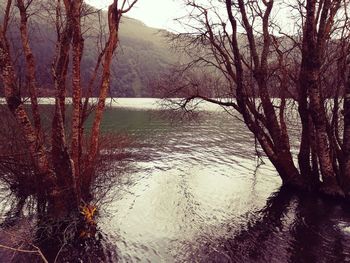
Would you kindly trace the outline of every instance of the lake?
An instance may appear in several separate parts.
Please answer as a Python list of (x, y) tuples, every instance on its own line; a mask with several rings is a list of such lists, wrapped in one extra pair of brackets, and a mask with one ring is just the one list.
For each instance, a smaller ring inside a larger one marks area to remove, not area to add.
[(256, 148), (253, 137), (242, 122), (219, 108), (205, 104), (196, 119), (189, 121), (175, 122), (163, 117), (152, 99), (121, 99), (106, 112), (104, 130), (126, 132), (134, 138), (136, 146), (125, 149), (133, 156), (129, 160), (132, 167), (131, 171), (121, 175), (120, 183), (114, 191), (118, 192), (117, 199), (106, 208), (109, 213), (99, 224), (103, 232), (107, 233), (108, 241), (116, 246), (115, 255), (119, 262), (337, 262), (350, 261), (350, 214), (346, 207), (323, 201), (314, 196), (296, 196), (284, 190), (278, 191), (282, 182), (268, 160), (263, 159), (264, 163), (257, 168)]
[(322, 200), (318, 197), (304, 194), (297, 195), (286, 189), (280, 189), (281, 181), (275, 170), (266, 158), (258, 159), (255, 152), (261, 150), (255, 147), (254, 138), (237, 116), (232, 116), (220, 108), (203, 104), (197, 115), (191, 119), (181, 118), (166, 110), (160, 109), (156, 99), (119, 99), (106, 110), (102, 132), (124, 134), (132, 143), (123, 146), (124, 160), (119, 164), (121, 172), (115, 172), (118, 179), (107, 196), (114, 201), (101, 204), (98, 225), (101, 231), (106, 261), (115, 262), (350, 262), (350, 208), (345, 204)]

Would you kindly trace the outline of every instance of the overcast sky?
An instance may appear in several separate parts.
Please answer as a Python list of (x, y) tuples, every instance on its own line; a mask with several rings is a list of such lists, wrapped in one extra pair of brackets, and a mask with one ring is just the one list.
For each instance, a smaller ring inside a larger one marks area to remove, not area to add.
[[(177, 32), (181, 32), (186, 31), (181, 25), (173, 19), (183, 16), (187, 13), (182, 0), (139, 0), (136, 4), (127, 14), (127, 16), (135, 18), (145, 23), (147, 26), (166, 29), (170, 31)], [(282, 7), (281, 3), (277, 2), (274, 7), (271, 17), (275, 17), (275, 15), (278, 20), (281, 27), (282, 26), (283, 30), (290, 33), (294, 31), (293, 25), (290, 24), (291, 20), (287, 17), (290, 15), (288, 9)], [(107, 9), (109, 5), (114, 1), (112, 0), (85, 0), (85, 2), (98, 8)], [(191, 30), (188, 27), (187, 30)], [(227, 13), (224, 11), (225, 15)]]
[[(157, 28), (172, 29), (176, 29), (177, 24), (173, 22), (173, 19), (181, 15), (181, 5), (179, 0), (139, 0), (135, 7), (126, 15), (142, 21), (148, 26)], [(99, 8), (107, 9), (108, 5), (114, 1), (110, 0), (85, 0), (87, 3)]]

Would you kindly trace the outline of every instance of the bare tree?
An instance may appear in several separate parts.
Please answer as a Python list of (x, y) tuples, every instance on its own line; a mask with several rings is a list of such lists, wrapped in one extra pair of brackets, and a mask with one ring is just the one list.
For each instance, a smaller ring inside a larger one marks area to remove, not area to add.
[[(349, 43), (349, 22), (347, 14), (348, 1), (332, 0), (319, 1), (313, 0), (278, 3), (283, 6), (282, 11), (290, 13), (289, 23), (294, 24), (294, 30), (283, 32), (284, 26), (279, 24), (275, 1), (213, 0), (200, 1), (192, 0), (184, 0), (188, 15), (178, 21), (188, 28), (188, 32), (172, 35), (175, 46), (185, 51), (191, 61), (179, 69), (181, 82), (189, 71), (197, 71), (198, 67), (215, 69), (215, 75), (225, 82), (220, 91), (209, 97), (206, 86), (202, 91), (203, 82), (189, 82), (175, 87), (181, 91), (185, 87), (190, 91), (183, 103), (184, 108), (191, 100), (200, 99), (234, 109), (241, 115), (248, 128), (254, 135), (281, 177), (284, 185), (305, 189), (319, 189), (326, 194), (340, 196), (348, 195), (348, 174), (349, 169), (345, 168), (345, 143), (348, 143), (348, 135), (339, 136), (342, 119), (340, 115), (339, 99), (344, 98), (344, 110), (346, 106), (346, 97), (339, 86), (336, 93), (331, 84), (335, 82), (334, 70), (347, 72), (347, 64), (338, 62), (349, 54), (342, 51), (342, 58), (335, 50)], [(293, 157), (287, 120), (287, 98), (297, 102), (301, 128), (300, 145), (297, 164)], [(325, 96), (325, 91), (331, 94), (331, 98)], [(348, 126), (345, 114), (345, 127)], [(188, 86), (197, 87), (189, 90)], [(232, 98), (223, 100), (219, 98)], [(337, 63), (340, 68), (336, 69)]]
[[(57, 218), (64, 218), (70, 215), (79, 214), (81, 203), (86, 204), (91, 201), (90, 188), (94, 178), (94, 168), (99, 148), (100, 127), (110, 78), (110, 67), (114, 53), (118, 45), (118, 34), (121, 17), (133, 7), (137, 1), (114, 0), (108, 10), (108, 40), (97, 62), (98, 66), (103, 60), (103, 70), (99, 87), (100, 96), (90, 137), (91, 142), (86, 153), (83, 153), (82, 140), (83, 135), (82, 128), (83, 105), (82, 84), (80, 68), (84, 49), (84, 43), (82, 29), (83, 1), (57, 0), (55, 10), (57, 40), (52, 68), (52, 72), (56, 94), (55, 99), (55, 108), (52, 120), (51, 143), (47, 144), (43, 139), (45, 132), (41, 124), (42, 114), (38, 106), (35, 58), (31, 49), (31, 42), (29, 34), (29, 10), (34, 1), (26, 1), (20, 0), (14, 1), (8, 0), (6, 7), (3, 22), (0, 26), (0, 74), (3, 84), (7, 104), (19, 127), (24, 137), (25, 146), (28, 150), (34, 169), (35, 178), (37, 185), (36, 192), (39, 214)], [(30, 106), (32, 111), (33, 121), (26, 109), (17, 80), (14, 60), (8, 39), (7, 30), (10, 18), (11, 5), (15, 5), (19, 12), (21, 40), (25, 59), (26, 87), (30, 95)], [(65, 109), (68, 77), (71, 76), (73, 101), (73, 107), (71, 132), (65, 127), (66, 113)], [(69, 75), (69, 61), (72, 52), (72, 71)], [(67, 142), (67, 132), (71, 133), (71, 143)], [(86, 161), (81, 160), (83, 155), (87, 156)]]

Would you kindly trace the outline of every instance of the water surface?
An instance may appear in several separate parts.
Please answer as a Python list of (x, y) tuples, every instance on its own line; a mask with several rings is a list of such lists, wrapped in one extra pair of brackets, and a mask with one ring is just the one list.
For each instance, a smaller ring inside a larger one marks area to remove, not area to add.
[[(131, 142), (123, 145), (123, 160), (112, 174), (119, 179), (112, 186), (108, 196), (114, 201), (101, 204), (98, 222), (105, 257), (103, 261), (118, 262), (350, 262), (350, 214), (348, 205), (324, 200), (316, 196), (292, 193), (287, 189), (280, 189), (281, 181), (275, 170), (266, 158), (262, 158), (263, 164), (257, 167), (261, 162), (256, 157), (257, 151), (261, 153), (260, 149), (255, 147), (254, 139), (245, 126), (236, 116), (231, 116), (220, 108), (206, 105), (202, 106), (197, 118), (187, 121), (159, 108), (153, 99), (120, 99), (111, 103), (111, 107), (107, 109), (103, 124), (103, 134), (121, 134)], [(292, 142), (296, 147), (299, 140), (292, 136)], [(297, 126), (293, 126), (293, 136), (298, 134)], [(80, 262), (77, 258), (72, 257), (69, 262)]]
[(115, 255), (119, 262), (340, 262), (350, 260), (349, 253), (349, 213), (344, 207), (323, 201), (313, 196), (296, 196), (286, 190), (278, 191), (282, 182), (268, 160), (263, 159), (265, 164), (257, 167), (256, 150), (253, 137), (241, 121), (218, 108), (204, 106), (197, 119), (187, 122), (172, 122), (159, 116), (161, 112), (150, 100), (141, 99), (123, 100), (107, 111), (104, 130), (125, 131), (132, 135), (136, 143), (126, 150), (132, 153), (129, 161), (132, 165), (131, 171), (121, 175), (121, 184), (115, 189), (119, 197), (108, 208), (110, 215), (101, 219), (100, 225), (103, 231), (108, 234), (108, 239), (117, 247)]

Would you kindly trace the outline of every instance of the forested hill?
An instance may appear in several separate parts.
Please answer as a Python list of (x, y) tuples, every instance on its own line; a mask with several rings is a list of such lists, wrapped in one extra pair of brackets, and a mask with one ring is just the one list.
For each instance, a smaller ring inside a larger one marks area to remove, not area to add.
[[(175, 62), (176, 57), (172, 52), (164, 31), (146, 26), (144, 23), (135, 19), (124, 17), (120, 26), (120, 41), (117, 53), (111, 68), (111, 96), (128, 97), (149, 97), (153, 95), (152, 91), (149, 84), (154, 78), (168, 67)], [(30, 31), (31, 43), (37, 64), (37, 73), (41, 96), (49, 96), (53, 94), (53, 86), (51, 76), (51, 65), (54, 58), (54, 53), (56, 38), (54, 23), (49, 17), (31, 16)], [(98, 55), (97, 41), (100, 30), (99, 22), (97, 15), (91, 15), (84, 18), (84, 41), (85, 51), (83, 56), (82, 73), (84, 85), (86, 85), (96, 64), (96, 59)], [(18, 17), (14, 16), (11, 24), (9, 37), (11, 38), (10, 42), (14, 44), (13, 53), (20, 54), (21, 46), (18, 29), (19, 26)], [(23, 73), (18, 76), (24, 76), (24, 69), (23, 58), (19, 55), (17, 69)], [(106, 13), (103, 11), (101, 21), (106, 21)], [(1, 19), (3, 8), (0, 2)], [(14, 14), (17, 10), (14, 7)]]
[(120, 29), (120, 46), (117, 55), (117, 60), (113, 68), (115, 68), (113, 86), (113, 94), (122, 96), (141, 97), (145, 97), (152, 96), (152, 92), (151, 87), (147, 84), (150, 82), (159, 74), (173, 63), (175, 62), (176, 57), (171, 50), (170, 45), (165, 37), (165, 33), (153, 28), (148, 27), (140, 21), (129, 18), (124, 18), (123, 22)]

